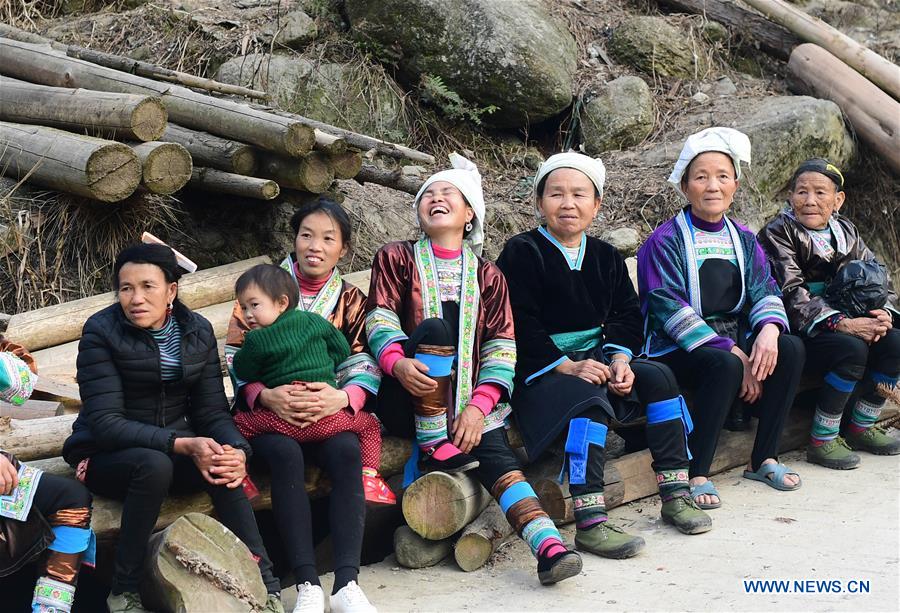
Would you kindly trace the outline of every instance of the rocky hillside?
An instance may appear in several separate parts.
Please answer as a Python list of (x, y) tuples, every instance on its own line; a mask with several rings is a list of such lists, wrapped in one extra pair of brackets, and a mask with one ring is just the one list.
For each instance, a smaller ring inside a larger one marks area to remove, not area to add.
[[(463, 151), (477, 160), (485, 176), (488, 199), (488, 256), (496, 256), (505, 238), (533, 225), (529, 179), (544, 156), (571, 146), (602, 157), (608, 168), (608, 190), (594, 231), (628, 251), (681, 204), (664, 182), (687, 134), (710, 125), (729, 125), (750, 134), (754, 162), (740, 191), (734, 215), (757, 228), (781, 208), (786, 182), (797, 163), (809, 157), (827, 157), (846, 170), (849, 185), (846, 212), (861, 224), (868, 239), (896, 273), (900, 271), (900, 183), (852, 133), (835, 103), (792, 93), (786, 78), (785, 57), (765, 52), (753, 37), (700, 16), (671, 12), (665, 0), (154, 0), (82, 0), (14, 2), (0, 0), (0, 19), (60, 41), (124, 55), (227, 82), (267, 90), (276, 106), (325, 122), (422, 149), (444, 161), (451, 150)], [(287, 222), (297, 202), (244, 203), (186, 196), (163, 203), (165, 219), (152, 218), (156, 231), (206, 266), (264, 253), (283, 254), (292, 242)], [(408, 194), (345, 180), (335, 187), (356, 222), (355, 247), (344, 266), (351, 270), (366, 268), (380, 243), (413, 235)], [(900, 54), (900, 4), (895, 0), (790, 0), (895, 62)], [(0, 296), (0, 310), (16, 311), (29, 287), (49, 302), (104, 288), (105, 270), (75, 270), (78, 280), (34, 263), (37, 252), (46, 259), (58, 245), (29, 246), (22, 239), (7, 259), (7, 274), (15, 289)], [(115, 240), (132, 240), (144, 229), (134, 215)], [(26, 286), (13, 272), (24, 267), (35, 273)], [(403, 173), (425, 176), (431, 169), (410, 166)]]

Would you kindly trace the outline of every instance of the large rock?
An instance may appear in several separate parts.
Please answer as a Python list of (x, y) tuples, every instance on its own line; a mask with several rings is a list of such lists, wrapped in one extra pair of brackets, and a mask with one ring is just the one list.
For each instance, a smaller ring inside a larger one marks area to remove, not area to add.
[(645, 81), (635, 76), (623, 76), (606, 84), (597, 96), (589, 101), (583, 108), (581, 116), (581, 124), (585, 150), (590, 154), (597, 155), (611, 149), (623, 149), (640, 143), (652, 132), (655, 117), (653, 96)]
[(265, 90), (285, 110), (344, 128), (389, 140), (403, 142), (408, 138), (408, 126), (399, 87), (377, 67), (334, 63), (315, 63), (306, 59), (279, 55), (252, 54), (230, 59), (219, 67), (215, 78), (226, 83), (248, 85)]
[[(714, 125), (733, 127), (746, 133), (752, 143), (752, 165), (742, 178), (741, 187), (735, 199), (734, 212), (738, 218), (757, 230), (781, 209), (784, 200), (780, 197), (798, 163), (813, 157), (826, 157), (839, 166), (847, 166), (855, 155), (855, 143), (845, 126), (839, 106), (830, 101), (803, 96), (771, 96), (745, 99), (725, 98), (715, 99), (701, 110), (681, 116), (665, 143), (640, 152), (623, 152), (607, 160), (609, 165), (626, 164), (661, 177), (667, 176), (679, 154), (685, 138), (692, 133)], [(677, 198), (672, 190), (664, 190), (673, 201)]]
[(273, 36), (275, 44), (297, 49), (302, 48), (316, 38), (318, 31), (315, 21), (311, 17), (301, 10), (295, 10), (284, 15), (280, 23), (272, 22), (265, 30), (266, 36)]
[(614, 30), (610, 45), (610, 51), (619, 62), (632, 66), (648, 74), (654, 74), (664, 77), (679, 77), (684, 78), (693, 76), (696, 58), (690, 41), (684, 33), (661, 17), (649, 16), (637, 16), (626, 20)]
[(445, 85), (473, 108), (500, 107), (486, 119), (497, 126), (512, 127), (541, 121), (557, 114), (570, 104), (574, 87), (573, 79), (576, 65), (576, 47), (573, 37), (560, 22), (550, 16), (543, 4), (536, 0), (442, 0), (346, 0), (345, 6), (354, 34), (384, 60), (397, 64), (406, 83), (417, 84), (423, 76), (440, 77)]

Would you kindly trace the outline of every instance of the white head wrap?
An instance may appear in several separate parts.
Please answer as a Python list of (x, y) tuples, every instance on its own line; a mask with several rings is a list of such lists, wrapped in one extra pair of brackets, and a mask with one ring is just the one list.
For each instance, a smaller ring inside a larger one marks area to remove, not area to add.
[(686, 169), (694, 158), (705, 152), (719, 152), (730, 156), (734, 165), (737, 180), (741, 179), (741, 162), (751, 165), (751, 144), (747, 135), (735, 129), (724, 127), (711, 127), (691, 135), (687, 138), (679, 157), (668, 180), (682, 196), (687, 197), (682, 190), (681, 181)]
[[(476, 254), (481, 256), (484, 239), (484, 231), (485, 205), (480, 172), (473, 162), (454, 152), (448, 155), (453, 169), (438, 172), (429, 177), (422, 185), (415, 197), (413, 207), (416, 212), (423, 193), (434, 183), (441, 181), (447, 182), (459, 189), (474, 212), (474, 217), (472, 221), (472, 230), (468, 233), (467, 240)], [(416, 217), (418, 224), (418, 215)]]
[(556, 154), (550, 157), (541, 164), (534, 179), (533, 188), (534, 203), (536, 208), (539, 198), (537, 189), (541, 182), (553, 171), (562, 168), (569, 168), (581, 171), (591, 180), (600, 196), (603, 197), (606, 173), (605, 167), (600, 158), (593, 158), (577, 152), (570, 151)]

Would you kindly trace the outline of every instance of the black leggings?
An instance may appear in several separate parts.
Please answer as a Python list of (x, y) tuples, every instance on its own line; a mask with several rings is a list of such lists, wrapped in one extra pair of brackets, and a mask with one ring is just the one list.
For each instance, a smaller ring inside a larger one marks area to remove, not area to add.
[[(804, 342), (807, 350), (806, 373), (821, 377), (831, 372), (845, 380), (857, 383), (855, 390), (856, 395), (864, 400), (878, 404), (885, 400), (875, 392), (875, 384), (871, 376), (865, 376), (873, 372), (895, 378), (900, 372), (900, 329), (890, 329), (885, 337), (871, 345), (857, 337), (843, 333), (823, 331), (811, 338), (805, 338)], [(819, 390), (818, 401), (818, 408), (831, 415), (841, 415), (852, 392), (844, 392), (829, 385), (825, 385)]]
[[(387, 431), (396, 436), (415, 439), (414, 414), (411, 394), (395, 378), (386, 375), (382, 378), (377, 399), (376, 412)], [(475, 475), (486, 489), (490, 492), (496, 480), (508, 472), (521, 469), (521, 465), (509, 445), (504, 427), (483, 433), (481, 442), (469, 454), (479, 460), (480, 466), (474, 471)], [(404, 354), (408, 357), (413, 357), (419, 345), (424, 344), (443, 346), (455, 346), (457, 342), (457, 326), (453, 321), (458, 319), (458, 307), (454, 310), (455, 303), (443, 303), (445, 319), (433, 318), (424, 320), (413, 332), (403, 344)]]
[(230, 489), (223, 485), (215, 486), (206, 481), (188, 456), (171, 456), (156, 450), (137, 447), (115, 451), (97, 453), (91, 458), (86, 476), (86, 484), (91, 491), (100, 495), (124, 501), (112, 583), (112, 593), (137, 592), (143, 568), (147, 544), (159, 515), (162, 503), (169, 494), (187, 493), (205, 489), (212, 499), (218, 517), (259, 559), (259, 566), (264, 582), (270, 594), (279, 591), (280, 586), (266, 552), (250, 505), (241, 487)]
[(319, 586), (319, 579), (315, 564), (310, 504), (305, 487), (305, 463), (304, 452), (312, 453), (315, 461), (324, 468), (329, 476), (332, 487), (329, 502), (329, 520), (334, 552), (335, 577), (334, 592), (358, 577), (365, 518), (365, 501), (361, 476), (362, 466), (358, 436), (350, 432), (341, 432), (319, 443), (302, 446), (295, 440), (285, 435), (270, 433), (257, 436), (250, 440), (255, 457), (263, 461), (271, 471), (272, 507), (280, 538), (284, 544), (297, 584), (308, 582)]
[(73, 479), (51, 474), (43, 473), (33, 500), (33, 506), (38, 509), (45, 518), (63, 509), (75, 509), (91, 507), (92, 499), (90, 491), (81, 483)]
[[(691, 414), (695, 429), (688, 439), (693, 458), (690, 465), (690, 476), (708, 476), (725, 419), (733, 403), (741, 401), (738, 396), (743, 377), (743, 366), (740, 358), (730, 352), (710, 347), (701, 347), (689, 353), (680, 349), (653, 359), (668, 365), (674, 373), (680, 385), (693, 391)], [(762, 383), (762, 397), (749, 407), (752, 414), (759, 419), (751, 460), (752, 470), (757, 470), (766, 458), (778, 458), (778, 449), (785, 420), (792, 404), (803, 368), (805, 353), (801, 340), (795, 336), (782, 334), (778, 340), (778, 361), (774, 372)]]

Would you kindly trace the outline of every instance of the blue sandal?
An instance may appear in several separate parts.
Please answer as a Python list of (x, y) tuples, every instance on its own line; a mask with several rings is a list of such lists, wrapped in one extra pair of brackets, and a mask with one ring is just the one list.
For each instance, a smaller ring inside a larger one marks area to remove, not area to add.
[[(711, 480), (708, 480), (704, 483), (697, 486), (690, 486), (690, 495), (699, 508), (705, 510), (716, 509), (722, 507), (721, 498), (717, 490)], [(714, 503), (699, 503), (696, 498), (702, 495), (709, 495), (718, 497), (720, 502)]]
[[(756, 471), (745, 470), (742, 477), (752, 480), (763, 482), (775, 489), (782, 491), (792, 491), (798, 489), (802, 484), (799, 474), (781, 463), (773, 464), (764, 464)], [(798, 479), (798, 483), (793, 486), (785, 485), (784, 478), (787, 475), (795, 475)]]

